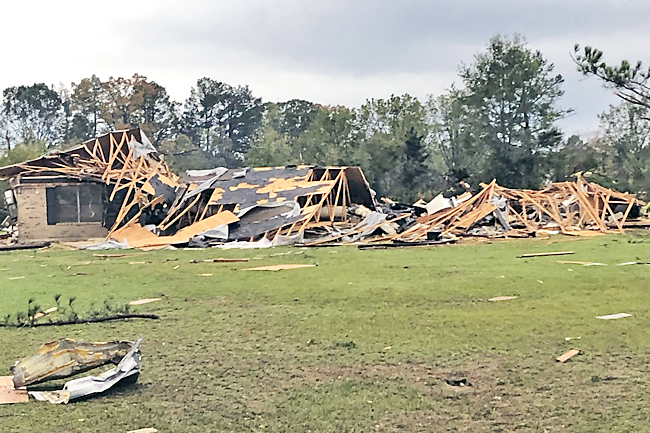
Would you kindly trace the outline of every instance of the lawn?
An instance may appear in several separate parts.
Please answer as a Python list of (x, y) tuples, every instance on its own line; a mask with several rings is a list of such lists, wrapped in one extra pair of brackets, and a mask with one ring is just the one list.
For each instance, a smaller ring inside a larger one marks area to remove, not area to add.
[[(135, 319), (128, 321), (54, 327), (0, 329), (0, 364), (6, 373), (15, 361), (30, 354), (42, 343), (63, 337), (92, 342), (142, 337), (142, 373), (137, 383), (94, 398), (63, 405), (35, 402), (0, 406), (2, 432), (119, 432), (151, 426), (162, 432), (300, 432), (535, 431), (633, 432), (647, 430), (650, 419), (650, 308), (648, 292), (649, 265), (617, 265), (626, 262), (650, 262), (650, 238), (641, 233), (587, 238), (556, 237), (422, 248), (359, 251), (355, 247), (287, 248), (242, 251), (196, 250), (154, 251), (123, 258), (101, 259), (89, 251), (15, 251), (0, 254), (1, 317), (25, 309), (31, 297), (44, 309), (54, 305), (54, 294), (61, 294), (64, 304), (74, 295), (77, 312), (99, 307), (106, 301), (122, 304), (137, 298), (162, 297), (161, 301), (136, 307), (137, 312), (159, 314), (160, 320)], [(284, 263), (309, 263), (318, 267), (276, 271), (243, 271), (251, 267)], [(573, 255), (518, 259), (522, 253), (575, 250)], [(555, 358), (573, 347), (583, 352), (563, 365)], [(251, 259), (245, 263), (190, 262), (220, 257)], [(616, 320), (598, 320), (596, 316), (625, 312), (633, 316)], [(556, 263), (560, 260), (599, 262), (608, 266)], [(449, 386), (444, 379), (464, 379), (472, 386)], [(491, 303), (488, 298), (505, 295), (519, 298)]]

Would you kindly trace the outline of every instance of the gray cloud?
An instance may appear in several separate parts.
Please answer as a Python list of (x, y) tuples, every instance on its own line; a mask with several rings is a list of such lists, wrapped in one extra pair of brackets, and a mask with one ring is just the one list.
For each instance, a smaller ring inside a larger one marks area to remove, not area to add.
[(539, 49), (565, 78), (563, 107), (577, 110), (561, 123), (567, 132), (585, 132), (597, 127), (597, 115), (617, 100), (595, 80), (584, 80), (576, 71), (570, 57), (574, 42), (603, 48), (609, 61), (649, 59), (648, 52), (650, 2), (629, 0), (489, 0), (426, 1), (422, 0), (237, 0), (139, 1), (116, 0), (109, 6), (79, 1), (18, 3), (0, 7), (3, 16), (31, 16), (35, 24), (24, 34), (20, 20), (6, 20), (0, 36), (12, 41), (5, 54), (9, 67), (0, 72), (0, 87), (39, 81), (55, 83), (76, 81), (94, 73), (104, 78), (142, 73), (166, 86), (174, 98), (183, 100), (198, 77), (207, 76), (234, 84), (249, 84), (254, 93), (268, 100), (307, 99), (322, 103), (358, 106), (368, 98), (382, 98), (407, 92), (422, 99), (429, 94), (440, 94), (456, 80), (459, 64), (473, 62), (473, 56), (484, 49), (491, 36), (519, 33), (527, 38), (531, 49)]

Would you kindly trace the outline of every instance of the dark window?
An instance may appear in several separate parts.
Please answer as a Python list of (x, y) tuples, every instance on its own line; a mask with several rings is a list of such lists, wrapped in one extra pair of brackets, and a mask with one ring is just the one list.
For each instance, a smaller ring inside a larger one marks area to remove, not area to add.
[(53, 225), (59, 223), (102, 222), (102, 193), (103, 189), (101, 185), (89, 184), (88, 185), (60, 186), (46, 189), (47, 217), (47, 225)]

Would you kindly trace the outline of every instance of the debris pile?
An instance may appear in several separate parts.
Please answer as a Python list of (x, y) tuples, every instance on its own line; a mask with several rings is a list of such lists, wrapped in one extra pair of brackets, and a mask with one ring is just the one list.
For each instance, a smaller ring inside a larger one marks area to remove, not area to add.
[(578, 173), (576, 181), (555, 183), (541, 190), (518, 190), (501, 187), (494, 180), (488, 185), (483, 184), (480, 192), (456, 204), (445, 207), (430, 214), (416, 218), (416, 224), (393, 238), (394, 240), (415, 242), (430, 239), (461, 236), (497, 237), (522, 237), (533, 236), (540, 231), (552, 234), (557, 233), (586, 236), (605, 233), (623, 233), (625, 228), (650, 225), (649, 219), (639, 219), (641, 206), (645, 204), (630, 194), (617, 192), (586, 180)]
[(617, 192), (587, 181), (579, 173), (575, 182), (554, 183), (540, 191), (503, 188), (493, 181), (476, 194), (467, 192), (457, 197), (445, 198), (441, 194), (428, 203), (421, 200), (409, 207), (384, 198), (379, 204), (359, 167), (335, 167), (293, 166), (232, 169), (190, 170), (182, 178), (171, 172), (142, 131), (133, 129), (110, 133), (65, 151), (54, 152), (40, 158), (0, 169), (0, 178), (10, 178), (11, 189), (4, 196), (9, 211), (4, 220), (14, 227), (7, 232), (19, 235), (21, 242), (53, 240), (103, 238), (105, 242), (97, 243), (90, 248), (133, 248), (150, 249), (171, 246), (238, 248), (255, 248), (299, 243), (308, 247), (336, 243), (363, 243), (372, 246), (409, 246), (453, 242), (459, 237), (528, 237), (540, 232), (580, 235), (621, 232), (628, 227), (650, 225), (647, 219), (639, 220), (643, 203), (630, 194)]
[[(98, 343), (85, 343), (67, 339), (60, 339), (43, 345), (33, 354), (19, 361), (10, 369), (13, 375), (0, 377), (0, 403), (10, 403), (27, 402), (29, 395), (40, 401), (48, 401), (55, 404), (64, 403), (104, 392), (120, 382), (135, 382), (139, 376), (141, 359), (139, 348), (141, 338), (135, 342), (121, 341)], [(117, 366), (97, 376), (89, 376), (68, 381), (61, 390), (49, 391), (35, 389), (29, 390), (25, 387), (47, 381), (70, 377), (109, 363)]]

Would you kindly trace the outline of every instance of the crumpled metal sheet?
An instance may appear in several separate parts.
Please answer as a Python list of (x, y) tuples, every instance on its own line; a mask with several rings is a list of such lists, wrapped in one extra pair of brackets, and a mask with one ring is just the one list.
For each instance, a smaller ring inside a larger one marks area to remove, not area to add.
[(62, 339), (44, 344), (33, 354), (21, 360), (10, 368), (15, 386), (18, 387), (72, 376), (109, 363), (118, 364), (133, 347), (135, 343), (127, 341), (121, 341), (94, 343), (77, 342), (70, 339)]
[(66, 404), (70, 401), (89, 396), (95, 394), (99, 394), (108, 390), (122, 380), (131, 380), (135, 379), (139, 376), (141, 361), (141, 355), (138, 347), (143, 338), (139, 338), (133, 345), (130, 350), (122, 359), (116, 367), (103, 373), (98, 376), (89, 376), (73, 380), (66, 383), (61, 391), (33, 391), (28, 393), (39, 401), (48, 401), (54, 404)]

